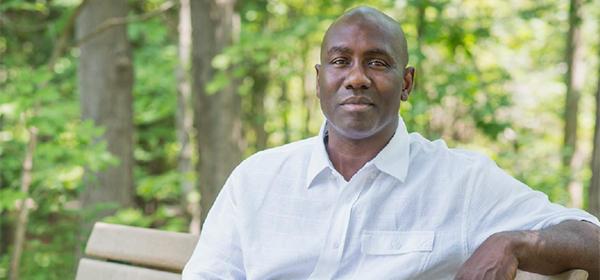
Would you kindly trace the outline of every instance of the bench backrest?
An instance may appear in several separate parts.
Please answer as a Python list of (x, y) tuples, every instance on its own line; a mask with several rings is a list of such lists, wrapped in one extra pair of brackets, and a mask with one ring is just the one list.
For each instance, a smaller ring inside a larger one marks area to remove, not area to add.
[[(190, 234), (102, 223), (98, 222), (94, 226), (93, 230), (86, 247), (86, 255), (93, 258), (84, 258), (80, 260), (76, 277), (76, 280), (138, 279), (149, 280), (172, 280), (181, 279), (181, 271), (191, 256), (198, 240), (199, 236)], [(588, 273), (583, 270), (574, 269), (555, 276), (545, 276), (518, 270), (516, 280), (584, 280), (588, 279)]]
[(79, 263), (76, 280), (125, 279), (181, 279), (181, 271), (191, 256), (198, 240), (199, 236), (190, 234), (102, 223), (95, 224), (85, 250), (86, 255), (95, 259), (83, 258)]

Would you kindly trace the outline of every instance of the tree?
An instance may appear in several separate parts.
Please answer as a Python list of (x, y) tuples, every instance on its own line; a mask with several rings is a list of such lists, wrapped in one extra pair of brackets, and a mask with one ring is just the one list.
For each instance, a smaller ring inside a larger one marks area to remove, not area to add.
[(232, 82), (217, 92), (206, 92), (206, 86), (213, 78), (216, 72), (213, 66), (213, 59), (225, 49), (232, 41), (232, 32), (236, 1), (232, 0), (221, 1), (209, 0), (191, 0), (190, 4), (192, 15), (192, 30), (193, 44), (192, 59), (194, 111), (194, 125), (197, 131), (197, 141), (199, 157), (198, 167), (199, 185), (201, 197), (201, 221), (204, 222), (205, 218), (217, 195), (230, 173), (241, 160), (241, 146), (243, 145), (240, 100), (236, 90), (236, 83)]
[[(80, 197), (82, 209), (89, 209), (103, 203), (117, 203), (122, 207), (129, 207), (133, 201), (133, 143), (132, 139), (133, 125), (132, 93), (133, 79), (133, 70), (130, 46), (127, 36), (127, 25), (122, 24), (112, 26), (81, 44), (80, 49), (81, 54), (79, 59), (78, 78), (82, 120), (92, 119), (96, 125), (105, 127), (105, 133), (97, 141), (105, 140), (107, 144), (107, 150), (119, 159), (119, 165), (94, 174), (96, 180), (87, 180), (85, 189)], [(77, 38), (82, 38), (95, 30), (108, 19), (124, 17), (128, 14), (127, 0), (92, 0), (84, 8), (77, 20), (76, 34)], [(84, 229), (90, 229), (94, 222), (115, 212), (112, 210), (105, 210), (88, 221), (84, 221)]]
[(565, 82), (567, 86), (566, 100), (564, 114), (565, 125), (564, 128), (564, 147), (563, 166), (570, 169), (570, 177), (568, 189), (571, 196), (570, 207), (582, 208), (583, 204), (583, 184), (575, 178), (574, 173), (581, 167), (583, 160), (582, 156), (578, 150), (577, 145), (578, 138), (577, 133), (578, 122), (577, 120), (580, 95), (581, 90), (584, 84), (584, 78), (583, 43), (581, 39), (582, 8), (583, 0), (571, 0), (569, 15), (569, 29), (567, 41), (566, 58), (568, 69), (565, 78)]
[(183, 205), (191, 220), (188, 232), (199, 235), (201, 226), (200, 215), (200, 205), (198, 199), (198, 192), (195, 188), (196, 184), (190, 176), (194, 171), (194, 167), (192, 161), (193, 148), (190, 139), (193, 126), (193, 117), (191, 105), (191, 86), (189, 77), (190, 61), (192, 39), (191, 16), (189, 0), (180, 0), (181, 7), (180, 7), (178, 31), (179, 31), (179, 44), (178, 48), (179, 64), (176, 69), (177, 87), (177, 102), (176, 117), (177, 139), (181, 146), (178, 157), (178, 170), (180, 174), (180, 183), (182, 187), (183, 201)]
[[(588, 211), (595, 216), (600, 218), (600, 65), (599, 67), (598, 85), (596, 93), (596, 119), (594, 135), (593, 142), (593, 149), (591, 165), (592, 175), (590, 186), (588, 190), (588, 197), (589, 201), (588, 206)], [(599, 58), (600, 56), (600, 44), (599, 46)]]

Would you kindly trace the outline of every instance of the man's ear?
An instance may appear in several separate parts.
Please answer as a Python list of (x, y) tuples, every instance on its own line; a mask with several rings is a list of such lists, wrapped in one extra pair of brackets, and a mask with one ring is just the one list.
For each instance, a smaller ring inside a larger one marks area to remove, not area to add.
[(320, 64), (315, 64), (316, 74), (316, 90), (317, 98), (321, 99), (320, 98), (320, 92), (319, 88), (320, 88), (319, 78)]
[(410, 66), (404, 70), (404, 76), (402, 89), (401, 96), (401, 100), (403, 101), (407, 101), (409, 96), (412, 91), (414, 80), (415, 71), (414, 67)]

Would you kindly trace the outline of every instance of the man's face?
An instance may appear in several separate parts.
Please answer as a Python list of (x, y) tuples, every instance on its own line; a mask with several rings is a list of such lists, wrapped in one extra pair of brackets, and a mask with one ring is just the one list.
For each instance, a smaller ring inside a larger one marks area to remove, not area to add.
[[(374, 23), (363, 17), (356, 20), (348, 19), (331, 28), (324, 39), (321, 54), (321, 65), (317, 65), (317, 95), (320, 100), (322, 110), (329, 122), (329, 131), (334, 130), (344, 137), (357, 140), (372, 137), (383, 137), (396, 129), (403, 85), (405, 60), (407, 56), (402, 56), (397, 35), (385, 25)], [(409, 79), (412, 85), (412, 71)], [(409, 98), (407, 93), (402, 99)]]

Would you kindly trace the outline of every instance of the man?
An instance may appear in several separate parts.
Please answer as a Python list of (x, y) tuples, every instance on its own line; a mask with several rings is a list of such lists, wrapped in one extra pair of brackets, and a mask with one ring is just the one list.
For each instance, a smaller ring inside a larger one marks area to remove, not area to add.
[(400, 102), (408, 99), (413, 85), (414, 67), (407, 67), (408, 57), (405, 35), (397, 22), (373, 8), (359, 7), (344, 14), (333, 23), (325, 35), (321, 48), (321, 64), (317, 66), (317, 94), (326, 119), (319, 136), (257, 153), (240, 164), (230, 176), (209, 213), (196, 249), (182, 275), (186, 279), (514, 279), (517, 268), (544, 274), (555, 274), (573, 268), (584, 268), (594, 280), (600, 275), (599, 220), (581, 210), (569, 209), (550, 203), (545, 195), (530, 189), (501, 170), (488, 158), (475, 152), (448, 149), (442, 140), (431, 142), (414, 133), (409, 135), (398, 113)]

